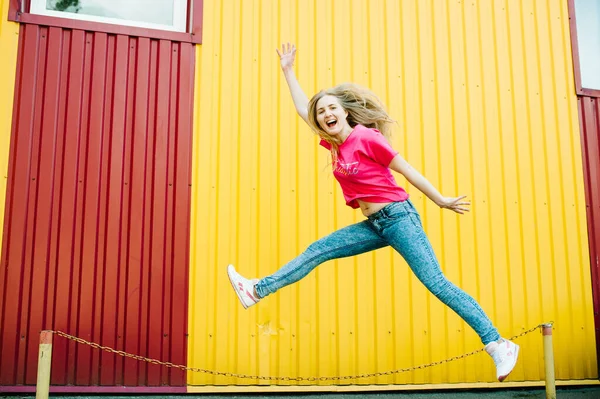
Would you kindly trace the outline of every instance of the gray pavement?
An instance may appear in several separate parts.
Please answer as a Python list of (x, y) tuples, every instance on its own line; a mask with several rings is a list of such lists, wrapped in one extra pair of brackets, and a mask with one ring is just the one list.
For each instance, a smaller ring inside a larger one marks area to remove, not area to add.
[[(354, 393), (334, 393), (286, 394), (232, 394), (214, 395), (210, 394), (202, 395), (195, 394), (185, 395), (85, 395), (80, 396), (51, 394), (50, 398), (71, 399), (139, 399), (148, 399), (152, 398), (169, 399), (277, 399), (381, 399), (396, 399), (400, 398), (419, 399), (449, 399), (453, 398), (464, 399), (492, 399), (509, 398), (530, 399), (547, 398), (543, 388), (535, 389), (511, 388), (513, 389), (489, 389), (471, 390), (402, 392), (370, 393), (366, 392)], [(557, 387), (557, 398), (564, 399), (600, 399), (600, 385), (590, 387)], [(12, 395), (0, 394), (1, 399), (32, 399), (36, 396), (19, 394)]]

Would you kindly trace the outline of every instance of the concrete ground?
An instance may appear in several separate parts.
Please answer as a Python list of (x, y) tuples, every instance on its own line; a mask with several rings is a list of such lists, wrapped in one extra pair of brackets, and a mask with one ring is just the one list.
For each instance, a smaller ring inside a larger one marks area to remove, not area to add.
[[(238, 394), (218, 395), (207, 394), (203, 395), (196, 394), (184, 395), (126, 395), (84, 395), (80, 396), (51, 394), (50, 398), (73, 399), (152, 399), (230, 399), (348, 399), (396, 399), (400, 398), (415, 399), (449, 399), (453, 398), (464, 399), (498, 399), (502, 398), (535, 399), (543, 399), (547, 397), (543, 388), (533, 389), (514, 388), (515, 389), (495, 389), (477, 390), (410, 392), (406, 393), (370, 393), (366, 392), (354, 393), (340, 393), (282, 394), (252, 394), (242, 395)], [(557, 398), (564, 399), (600, 399), (600, 385), (591, 387), (557, 387)], [(1, 399), (32, 399), (36, 396), (19, 394), (12, 395), (0, 394)]]

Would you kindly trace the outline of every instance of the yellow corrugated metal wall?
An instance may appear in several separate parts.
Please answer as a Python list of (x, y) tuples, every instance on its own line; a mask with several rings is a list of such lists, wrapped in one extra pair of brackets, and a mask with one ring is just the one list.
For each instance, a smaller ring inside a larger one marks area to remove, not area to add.
[[(266, 276), (305, 249), (312, 241), (340, 227), (362, 220), (360, 213), (345, 206), (340, 189), (330, 174), (328, 154), (296, 115), (275, 52), (276, 45), (288, 40), (298, 45), (296, 72), (309, 97), (319, 89), (349, 80), (368, 86), (378, 93), (399, 123), (392, 144), (445, 195), (468, 194), (473, 203), (471, 214), (463, 216), (440, 210), (413, 187), (407, 188), (424, 219), (424, 225), (448, 277), (478, 299), (505, 337), (515, 335), (544, 321), (553, 321), (557, 379), (589, 379), (597, 377), (581, 154), (576, 98), (573, 85), (567, 1), (326, 0), (204, 1), (204, 42), (198, 49), (193, 175), (189, 365), (213, 370), (254, 375), (320, 377), (381, 372), (439, 361), (481, 347), (477, 334), (422, 287), (398, 254), (388, 249), (322, 265), (299, 284), (287, 287), (246, 311), (241, 307), (226, 278), (226, 265), (233, 262), (246, 277)], [(422, 384), (494, 381), (493, 364), (482, 352), (467, 359), (419, 371), (350, 381), (354, 384)], [(544, 378), (541, 334), (534, 332), (518, 340), (524, 350), (510, 381), (536, 381)], [(189, 384), (265, 384), (269, 382), (190, 373)]]
[(0, 25), (0, 54), (2, 58), (2, 62), (0, 62), (0, 170), (0, 243), (3, 236), (6, 191), (8, 170), (9, 150), (10, 144), (14, 89), (18, 42), (19, 24), (7, 20), (9, 4), (10, 0), (0, 0), (0, 8), (1, 12)]

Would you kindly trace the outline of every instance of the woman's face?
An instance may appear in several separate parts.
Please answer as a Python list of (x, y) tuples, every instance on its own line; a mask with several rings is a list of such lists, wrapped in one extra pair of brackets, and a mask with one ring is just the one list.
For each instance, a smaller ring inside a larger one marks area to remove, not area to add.
[(345, 139), (345, 135), (349, 134), (352, 130), (347, 121), (347, 117), (348, 113), (344, 110), (335, 96), (326, 95), (319, 99), (316, 105), (316, 114), (318, 123), (322, 130), (332, 136), (339, 136)]

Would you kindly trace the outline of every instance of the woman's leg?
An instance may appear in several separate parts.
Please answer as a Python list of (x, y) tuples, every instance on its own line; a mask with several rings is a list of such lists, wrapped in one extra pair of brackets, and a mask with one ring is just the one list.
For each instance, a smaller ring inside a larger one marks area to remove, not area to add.
[(430, 243), (423, 229), (419, 215), (411, 203), (407, 200), (396, 207), (391, 211), (387, 222), (378, 222), (382, 227), (381, 233), (391, 246), (401, 254), (409, 265), (416, 276), (427, 288), (431, 292), (445, 304), (453, 310), (474, 329), (484, 344), (498, 340), (500, 336), (497, 330), (478, 303), (469, 295), (448, 280), (444, 275)]
[(288, 285), (298, 281), (307, 275), (317, 266), (329, 260), (353, 256), (387, 246), (388, 245), (372, 228), (368, 222), (364, 221), (346, 227), (336, 231), (327, 236), (320, 239), (312, 244), (300, 255), (285, 265), (273, 274), (262, 279), (254, 287), (260, 299)]

